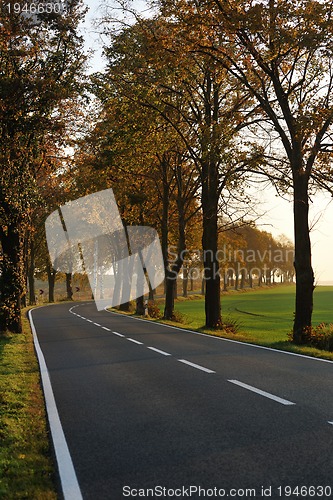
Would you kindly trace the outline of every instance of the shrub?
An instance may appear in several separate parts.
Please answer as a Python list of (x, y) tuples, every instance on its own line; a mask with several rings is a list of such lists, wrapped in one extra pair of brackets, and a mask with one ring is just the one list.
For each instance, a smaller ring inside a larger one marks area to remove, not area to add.
[(322, 323), (314, 327), (312, 327), (309, 332), (309, 341), (312, 346), (322, 350), (333, 351), (333, 324)]
[(158, 319), (161, 318), (162, 314), (159, 307), (156, 303), (152, 301), (148, 301), (148, 313), (149, 317)]
[(174, 310), (173, 314), (172, 321), (183, 324), (187, 323), (185, 315), (179, 311), (175, 310)]
[(226, 317), (223, 321), (223, 330), (224, 330), (226, 334), (237, 334), (240, 328), (240, 323), (235, 319), (231, 319), (233, 318)]

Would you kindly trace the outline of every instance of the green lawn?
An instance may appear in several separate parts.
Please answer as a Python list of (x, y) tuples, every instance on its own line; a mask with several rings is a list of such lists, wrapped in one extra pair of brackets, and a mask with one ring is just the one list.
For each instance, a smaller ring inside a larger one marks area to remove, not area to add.
[[(288, 349), (318, 356), (323, 355), (322, 351), (306, 347), (299, 348), (290, 345), (288, 341), (288, 333), (292, 331), (295, 294), (295, 285), (270, 287), (252, 291), (240, 292), (230, 292), (222, 296), (222, 316), (225, 321), (231, 320), (236, 321), (239, 327), (237, 335), (228, 337), (269, 346)], [(180, 300), (176, 302), (175, 309), (184, 315), (183, 327), (197, 330), (198, 329), (205, 331), (204, 298), (198, 298), (193, 300)], [(333, 287), (316, 287), (314, 295), (314, 302), (313, 325), (323, 322), (333, 323)], [(325, 354), (325, 357), (333, 358), (333, 354)]]

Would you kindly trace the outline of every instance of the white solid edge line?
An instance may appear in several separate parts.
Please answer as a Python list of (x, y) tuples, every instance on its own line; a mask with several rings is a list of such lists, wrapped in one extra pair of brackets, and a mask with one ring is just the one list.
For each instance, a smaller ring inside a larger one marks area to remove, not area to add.
[(286, 405), (295, 405), (295, 403), (289, 401), (281, 398), (265, 391), (261, 390), (257, 388), (244, 383), (237, 380), (228, 380), (228, 382), (232, 383), (260, 395), (275, 401), (281, 404)]
[(200, 365), (198, 365), (189, 361), (182, 359), (178, 359), (178, 361), (185, 364), (200, 370), (205, 372), (208, 373), (216, 373), (216, 372)]
[(63, 494), (65, 500), (81, 500), (83, 499), (76, 475), (72, 460), (60, 420), (45, 359), (40, 346), (32, 317), (32, 310), (30, 310), (28, 315), (32, 331), (35, 348), (39, 363), (41, 378), (49, 424), (55, 452), (58, 468)]
[(165, 356), (171, 356), (171, 354), (161, 350), (153, 347), (148, 347), (147, 345), (147, 348), (151, 350), (156, 352)]
[(139, 345), (143, 345), (143, 343), (134, 339), (130, 338), (127, 338), (127, 340), (137, 344)]
[(333, 361), (321, 358), (318, 358), (288, 351), (285, 351), (255, 344), (248, 343), (216, 336), (203, 333), (173, 326), (162, 323), (149, 321), (142, 318), (135, 318), (131, 316), (124, 316), (123, 314), (112, 311), (110, 311), (106, 308), (103, 308), (106, 312), (128, 318), (134, 320), (147, 322), (151, 324), (157, 324), (163, 327), (169, 328), (177, 330), (181, 332), (194, 334), (196, 335), (203, 336), (220, 341), (222, 341), (248, 346), (254, 348), (266, 350), (277, 353), (281, 353), (283, 354), (290, 355), (316, 361), (324, 362), (333, 364)]

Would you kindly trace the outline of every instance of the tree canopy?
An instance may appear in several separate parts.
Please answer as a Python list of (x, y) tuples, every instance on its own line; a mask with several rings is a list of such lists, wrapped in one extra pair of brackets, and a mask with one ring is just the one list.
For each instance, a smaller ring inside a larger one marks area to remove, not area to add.
[[(279, 272), (293, 276), (289, 257), (280, 267), (271, 265), (266, 249), (289, 249), (290, 243), (279, 244), (263, 232), (259, 233), (248, 221), (256, 218), (255, 206), (260, 204), (247, 193), (248, 186), (259, 179), (267, 179), (282, 193), (289, 192), (293, 195), (296, 292), (293, 340), (298, 343), (306, 342), (312, 316), (314, 280), (311, 258), (309, 211), (310, 195), (315, 204), (317, 189), (332, 191), (333, 56), (332, 33), (332, 0), (202, 0), (153, 0), (154, 13), (148, 19), (135, 12), (132, 23), (117, 23), (107, 15), (102, 22), (105, 36), (104, 52), (107, 63), (105, 71), (91, 76), (89, 88), (90, 106), (85, 112), (86, 130), (74, 130), (81, 118), (75, 105), (85, 89), (84, 56), (78, 26), (85, 12), (79, 2), (69, 3), (63, 12), (28, 16), (2, 10), (0, 30), (0, 112), (1, 130), (0, 237), (2, 253), (0, 281), (1, 298), (0, 327), (20, 331), (19, 314), (21, 297), (24, 293), (24, 248), (34, 249), (29, 243), (32, 215), (51, 209), (49, 184), (57, 183), (63, 201), (109, 187), (114, 189), (124, 224), (152, 225), (160, 231), (166, 275), (166, 300), (165, 317), (173, 317), (174, 280), (184, 267), (184, 254), (200, 241), (202, 248), (205, 289), (206, 327), (222, 327), (220, 287), (225, 287), (228, 271), (219, 257), (222, 239), (238, 249), (236, 281), (257, 276), (259, 285)], [(243, 257), (254, 246), (256, 271), (251, 271)], [(73, 149), (73, 162), (54, 159), (70, 145)], [(170, 244), (178, 249), (173, 262), (168, 251)], [(125, 10), (130, 8), (121, 0), (119, 5)], [(220, 282), (221, 271), (224, 275), (224, 284)]]
[(2, 253), (0, 276), (0, 329), (21, 330), (20, 315), (20, 304), (25, 289), (23, 248), (28, 235), (28, 223), (38, 199), (38, 187), (37, 178), (47, 163), (48, 145), (51, 141), (59, 148), (63, 147), (67, 105), (79, 93), (85, 60), (82, 49), (82, 40), (77, 31), (83, 12), (81, 4), (76, 2), (67, 6), (66, 12), (58, 13), (42, 14), (30, 17), (19, 12), (2, 10), (0, 17), (0, 113), (1, 135), (0, 156), (2, 165), (0, 183), (0, 238)]

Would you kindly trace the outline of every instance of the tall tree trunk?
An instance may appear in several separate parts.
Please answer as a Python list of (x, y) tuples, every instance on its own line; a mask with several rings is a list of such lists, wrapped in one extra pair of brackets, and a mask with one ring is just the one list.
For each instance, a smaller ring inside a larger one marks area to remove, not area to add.
[(174, 318), (174, 303), (175, 295), (174, 288), (175, 290), (177, 276), (173, 274), (172, 270), (168, 269), (167, 271), (166, 278), (166, 288), (165, 305), (163, 318), (169, 320), (175, 319)]
[(189, 270), (188, 272), (188, 267), (184, 266), (183, 267), (183, 297), (187, 297), (188, 295), (188, 276)]
[[(137, 295), (136, 302), (136, 307), (135, 314), (139, 315), (143, 315), (145, 314), (144, 295), (144, 279), (140, 280), (141, 279), (137, 279), (136, 290), (136, 297)], [(146, 271), (144, 265), (141, 251), (139, 251), (140, 259), (140, 261), (143, 267), (144, 271)]]
[(263, 278), (263, 274), (261, 268), (259, 268), (258, 282), (258, 286), (260, 287), (262, 286)]
[(66, 273), (66, 291), (68, 301), (73, 299), (72, 280), (72, 273)]
[(266, 283), (267, 285), (271, 285), (271, 268), (266, 268)]
[[(123, 265), (121, 277), (122, 279), (122, 284), (121, 303), (119, 306), (119, 310), (126, 312), (130, 312), (131, 300), (130, 293), (132, 284), (133, 270), (133, 261), (131, 261), (127, 264)], [(130, 249), (130, 243), (129, 236), (127, 230), (127, 224), (123, 219), (123, 223), (126, 235), (127, 249)]]
[(236, 273), (235, 277), (236, 275), (235, 282), (235, 290), (238, 290), (239, 288), (239, 274), (238, 269), (236, 269)]
[(205, 305), (206, 327), (211, 328), (217, 328), (221, 326), (222, 322), (221, 316), (220, 287), (219, 264), (217, 258), (218, 236), (217, 213), (217, 193), (215, 192), (214, 200), (209, 196), (210, 190), (206, 188), (203, 191), (203, 233), (202, 242), (204, 257), (205, 281), (205, 286), (206, 290), (205, 297)]
[(227, 291), (228, 289), (228, 277), (227, 272), (228, 271), (224, 270), (223, 277), (223, 291)]
[(122, 284), (121, 303), (119, 306), (119, 310), (126, 312), (130, 312), (130, 300), (129, 293), (132, 275), (132, 266), (124, 265), (122, 268), (121, 279), (122, 277)]
[(54, 292), (55, 284), (56, 271), (53, 269), (52, 268), (48, 258), (46, 268), (47, 268), (48, 284), (49, 293), (49, 297), (48, 301), (52, 304), (55, 300)]
[(211, 328), (218, 328), (222, 326), (221, 309), (221, 299), (219, 265), (217, 256), (218, 242), (218, 213), (219, 191), (219, 167), (218, 163), (219, 153), (219, 134), (218, 129), (219, 95), (218, 85), (214, 85), (209, 69), (206, 76), (206, 84), (205, 95), (206, 99), (205, 112), (205, 129), (202, 140), (202, 162), (201, 166), (202, 186), (202, 197), (203, 228), (202, 243), (204, 258), (205, 280), (206, 289), (205, 298), (205, 305), (206, 327)]
[(177, 175), (178, 195), (177, 199), (178, 215), (178, 231), (179, 235), (176, 261), (174, 263), (171, 267), (171, 269), (167, 268), (166, 279), (166, 291), (164, 315), (164, 319), (173, 319), (174, 315), (174, 301), (177, 296), (177, 277), (183, 265), (184, 257), (184, 253), (186, 249), (186, 240), (185, 229), (186, 225), (185, 216), (185, 200), (182, 192), (181, 165), (177, 170)]
[(122, 262), (123, 261), (119, 260), (118, 261), (114, 261), (113, 265), (114, 277), (115, 282), (113, 292), (113, 299), (112, 299), (114, 306), (116, 306), (120, 303), (121, 299), (120, 300), (121, 294), (121, 287), (122, 283), (121, 280), (122, 266)]
[(218, 240), (218, 216), (217, 218), (218, 206), (217, 171), (214, 165), (210, 164), (203, 171), (207, 170), (202, 187), (203, 232), (202, 243), (204, 257), (205, 283), (206, 292), (205, 295), (205, 305), (206, 327), (211, 328), (217, 328), (222, 325), (221, 312), (221, 297), (220, 286), (219, 263), (217, 258)]
[(149, 301), (154, 301), (155, 297), (155, 291), (152, 287), (150, 281), (148, 281), (149, 290), (149, 294), (148, 295)]
[(309, 211), (308, 190), (308, 177), (302, 170), (298, 170), (294, 175), (294, 227), (295, 249), (294, 264), (296, 275), (296, 288), (295, 315), (293, 331), (293, 341), (298, 344), (304, 344), (307, 340), (307, 329), (311, 326), (313, 306), (314, 275), (312, 267), (311, 256), (311, 247), (308, 218)]
[(191, 267), (189, 271), (190, 285), (190, 291), (194, 291), (194, 285), (193, 270)]
[[(164, 319), (165, 317), (165, 311), (169, 312), (169, 308), (170, 306), (173, 312), (173, 304), (169, 305), (170, 293), (168, 290), (169, 286), (170, 274), (169, 262), (168, 247), (168, 227), (169, 207), (170, 201), (169, 192), (170, 188), (167, 177), (167, 163), (164, 157), (161, 163), (162, 171), (163, 188), (162, 195), (162, 207), (161, 230), (161, 247), (163, 258), (165, 274), (164, 286), (165, 296), (165, 302)], [(149, 282), (149, 300), (151, 293), (151, 287)]]
[(140, 315), (144, 315), (145, 313), (144, 297), (145, 296), (141, 295), (136, 299), (136, 307), (135, 314)]
[(29, 247), (28, 265), (27, 266), (28, 283), (29, 289), (29, 304), (31, 305), (35, 305), (36, 303), (35, 282), (34, 274), (35, 270), (35, 248), (34, 241), (31, 237)]
[(170, 188), (166, 174), (167, 170), (167, 167), (165, 159), (162, 165), (163, 169), (163, 181), (162, 204), (161, 234), (161, 245), (164, 264), (165, 276), (165, 281), (164, 285), (165, 289), (165, 305), (163, 319), (173, 319), (174, 304), (173, 281), (173, 274), (169, 264), (168, 245), (168, 220), (169, 216), (170, 194)]
[(240, 288), (243, 289), (245, 288), (246, 273), (246, 269), (242, 267), (241, 270), (241, 279)]
[(21, 300), (21, 307), (23, 308), (27, 307), (28, 303), (27, 301), (28, 299), (27, 295), (28, 291), (28, 277), (29, 255), (29, 250), (30, 239), (28, 235), (26, 235), (24, 239), (23, 249), (24, 267), (25, 285)]
[(24, 290), (23, 253), (22, 244), (18, 228), (13, 225), (9, 225), (5, 231), (0, 228), (0, 236), (2, 251), (2, 256), (0, 278), (0, 331), (4, 331), (8, 330), (14, 333), (22, 333), (21, 310), (21, 298)]

